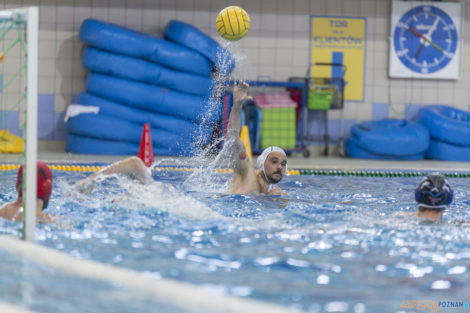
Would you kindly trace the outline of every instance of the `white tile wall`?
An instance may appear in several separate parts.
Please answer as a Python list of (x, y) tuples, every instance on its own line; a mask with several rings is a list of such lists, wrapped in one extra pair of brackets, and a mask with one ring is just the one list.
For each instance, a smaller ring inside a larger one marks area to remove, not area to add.
[(83, 20), (84, 20), (91, 17), (92, 9), (92, 7), (88, 6), (89, 7), (83, 6), (76, 6), (78, 7), (74, 7), (73, 12), (74, 10), (74, 14), (73, 18), (75, 29), (79, 29), (80, 26)]
[(55, 87), (55, 83), (54, 76), (40, 75), (38, 78), (38, 91), (39, 93), (48, 94), (54, 94), (56, 90)]
[[(325, 15), (327, 11), (327, 0), (320, 0), (316, 1), (311, 1), (310, 4), (310, 14), (314, 15), (318, 15), (320, 14)], [(297, 11), (300, 13), (305, 13), (308, 9), (309, 5), (308, 1), (296, 1), (295, 4), (299, 6), (303, 6), (301, 10)]]
[[(389, 87), (387, 86), (376, 86), (373, 90), (373, 100), (372, 98), (373, 103), (388, 103), (389, 101)], [(360, 116), (356, 116), (356, 120), (358, 118), (362, 118)], [(348, 105), (348, 103), (344, 104), (347, 105)]]
[[(359, 3), (359, 11), (358, 15), (366, 16), (371, 18), (374, 17), (376, 8), (377, 1), (373, 0), (360, 0)], [(369, 24), (369, 19), (368, 22)]]
[(263, 14), (264, 15), (261, 15), (260, 23), (261, 21), (260, 30), (263, 31), (270, 32), (277, 31), (278, 29), (278, 22), (277, 15), (273, 14)]
[(45, 5), (41, 6), (41, 10), (39, 12), (39, 22), (42, 23), (51, 24), (55, 24), (57, 21), (57, 10), (56, 3), (54, 0), (54, 3), (50, 3), (50, 5)]
[(373, 70), (366, 73), (366, 81), (367, 79), (367, 74), (369, 74), (370, 73), (373, 78), (372, 84), (374, 84), (372, 86), (375, 90), (374, 86), (381, 87), (385, 86), (389, 86), (391, 82), (392, 81), (388, 79), (388, 75), (385, 68), (380, 69), (376, 69), (374, 66)]
[[(280, 65), (281, 66), (291, 66), (292, 64), (292, 51), (289, 49), (283, 48), (285, 49), (277, 49), (276, 51), (276, 55), (275, 60), (276, 64)], [(287, 47), (289, 46), (284, 46)]]
[(283, 15), (288, 15), (292, 16), (294, 9), (291, 1), (279, 0), (277, 0), (277, 8), (278, 12), (282, 12)]
[(72, 78), (70, 77), (60, 77), (60, 79), (56, 79), (55, 84), (55, 93), (58, 94), (66, 95), (71, 96), (72, 94)]
[[(453, 81), (389, 79), (388, 66), (391, 0), (241, 0), (237, 3), (246, 9), (252, 21), (250, 34), (232, 47), (244, 62), (235, 73), (249, 79), (266, 78), (285, 81), (291, 76), (305, 76), (309, 60), (310, 15), (323, 15), (361, 17), (367, 17), (367, 45), (364, 102), (347, 102), (343, 113), (347, 119), (366, 120), (371, 118), (373, 103), (394, 103), (389, 116), (403, 118), (404, 104), (446, 104), (468, 109), (470, 94), (470, 0), (463, 0), (465, 20), (464, 27), (465, 40), (461, 79)], [(78, 38), (79, 27), (84, 19), (92, 17), (160, 35), (167, 22), (176, 18), (192, 23), (218, 41), (224, 42), (216, 33), (215, 20), (217, 12), (234, 2), (225, 0), (13, 0), (0, 0), (0, 8), (10, 8), (34, 3), (40, 6), (40, 37), (39, 92), (55, 94), (55, 108), (57, 112), (64, 111), (72, 96), (84, 89), (86, 73), (80, 62), (83, 45)], [(12, 58), (4, 64), (5, 73), (12, 72), (20, 60)]]
[(419, 80), (408, 80), (405, 82), (407, 82), (406, 86), (410, 89), (409, 92), (409, 97), (407, 100), (406, 104), (416, 104), (421, 103), (422, 95), (422, 82)]
[[(16, 93), (14, 94), (20, 93), (20, 91), (23, 87), (23, 85), (21, 81), (17, 79), (15, 79), (11, 81), (8, 89), (8, 93)], [(10, 100), (9, 102), (11, 102)]]
[(347, 16), (358, 16), (360, 13), (360, 0), (350, 0), (348, 1), (343, 1), (342, 5), (343, 5), (342, 15)]
[[(5, 62), (1, 62), (3, 63), (3, 70), (5, 74), (13, 74), (17, 72), (19, 67), (21, 63), (21, 61), (19, 57), (14, 57), (13, 54), (7, 54), (4, 60), (5, 60)], [(6, 61), (7, 59), (8, 61), (7, 63)]]
[(343, 2), (347, 2), (343, 0), (330, 0), (328, 1), (327, 2), (327, 9), (325, 13), (328, 15), (336, 16), (341, 15), (342, 15), (343, 7)]
[(389, 117), (392, 118), (398, 119), (403, 118), (405, 111), (405, 104), (402, 102), (393, 102), (393, 100), (389, 106)]
[[(264, 65), (269, 65), (273, 64), (276, 60), (276, 51), (272, 48), (260, 48), (259, 63), (259, 64)], [(264, 73), (259, 73), (262, 74)]]
[(469, 88), (462, 88), (458, 87), (454, 89), (454, 91), (453, 104), (457, 107), (462, 109), (464, 110), (468, 110), (469, 102), (468, 100), (470, 95), (468, 89)]
[(11, 92), (9, 93), (8, 94), (8, 100), (4, 105), (4, 109), (10, 111), (16, 110), (18, 109), (16, 104), (19, 103), (20, 98), (20, 94), (15, 92)]
[(56, 96), (55, 99), (55, 109), (57, 112), (64, 111), (65, 111), (65, 108), (70, 104), (71, 100), (70, 96), (63, 94), (65, 95)]
[(110, 8), (108, 13), (109, 17), (109, 22), (116, 23), (116, 24), (125, 25), (126, 21), (125, 14), (125, 9), (118, 7), (113, 7), (115, 6), (111, 7)]
[(109, 10), (107, 7), (93, 6), (91, 10), (91, 16), (89, 16), (89, 17), (102, 20), (108, 20), (109, 18)]
[(437, 104), (438, 95), (439, 91), (435, 88), (426, 86), (423, 88), (421, 103), (424, 104)]
[[(405, 81), (401, 80), (392, 80), (390, 84), (388, 89), (390, 102), (394, 104), (398, 103), (399, 104), (404, 104), (407, 102), (406, 99), (406, 86)], [(389, 101), (384, 101), (387, 102)]]
[(57, 8), (57, 23), (60, 24), (68, 24), (73, 22), (74, 11), (73, 8), (73, 1), (69, 0), (63, 0), (65, 1), (60, 1), (60, 5)]
[[(278, 32), (282, 32), (278, 35), (282, 37), (282, 33), (287, 34), (291, 35), (293, 31), (293, 26), (295, 17), (292, 15), (287, 15), (283, 13), (283, 14), (277, 16), (276, 24), (275, 28)], [(280, 11), (283, 12), (285, 11)]]
[(309, 16), (305, 15), (296, 15), (294, 21), (293, 29), (295, 38), (303, 38), (305, 39), (310, 37), (308, 37), (310, 29), (310, 20)]

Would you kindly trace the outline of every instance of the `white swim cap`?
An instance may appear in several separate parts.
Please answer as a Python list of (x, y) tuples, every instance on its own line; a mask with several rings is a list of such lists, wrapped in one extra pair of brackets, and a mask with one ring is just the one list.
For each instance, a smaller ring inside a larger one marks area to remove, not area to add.
[(264, 172), (264, 165), (266, 160), (268, 156), (271, 152), (281, 152), (284, 156), (288, 157), (287, 156), (285, 152), (282, 148), (275, 146), (271, 146), (267, 148), (258, 156), (257, 161), (257, 168)]

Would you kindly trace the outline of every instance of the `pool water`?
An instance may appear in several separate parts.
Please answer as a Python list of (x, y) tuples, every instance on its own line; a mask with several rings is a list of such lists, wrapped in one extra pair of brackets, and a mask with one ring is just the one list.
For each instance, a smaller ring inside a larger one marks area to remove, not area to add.
[(50, 313), (48, 312), (75, 313), (79, 312), (96, 313), (111, 312), (116, 313), (143, 312), (149, 312), (149, 308), (153, 308), (159, 312), (181, 313), (181, 309), (165, 303), (155, 301), (150, 295), (136, 292), (135, 290), (100, 280), (91, 280), (65, 274), (32, 261), (0, 250), (0, 301), (9, 303), (38, 312)]
[[(62, 225), (39, 225), (36, 234), (38, 243), (80, 258), (89, 259), (144, 272), (155, 277), (171, 278), (200, 285), (212, 292), (256, 299), (310, 312), (413, 312), (399, 306), (405, 301), (420, 300), (469, 302), (470, 227), (457, 221), (470, 220), (470, 179), (453, 178), (449, 180), (455, 192), (455, 201), (446, 212), (442, 223), (434, 223), (397, 215), (401, 211), (416, 211), (413, 191), (420, 181), (419, 177), (392, 178), (328, 176), (288, 176), (279, 186), (289, 193), (288, 197), (256, 195), (230, 195), (225, 192), (230, 175), (168, 171), (154, 171), (155, 184), (144, 186), (127, 178), (111, 176), (99, 181), (90, 196), (81, 196), (71, 192), (70, 185), (88, 174), (54, 171), (54, 191), (48, 211), (60, 217)], [(18, 224), (0, 220), (0, 232), (16, 233)], [(13, 184), (4, 196), (5, 201), (14, 197)], [(446, 312), (463, 310), (446, 308)]]

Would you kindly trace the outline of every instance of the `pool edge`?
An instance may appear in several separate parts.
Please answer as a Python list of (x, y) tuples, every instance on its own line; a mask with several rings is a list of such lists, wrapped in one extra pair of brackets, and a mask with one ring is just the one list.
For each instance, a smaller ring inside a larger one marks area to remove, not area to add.
[[(83, 259), (78, 259), (59, 251), (33, 243), (24, 241), (8, 235), (0, 235), (0, 248), (63, 272), (85, 278), (102, 280), (130, 287), (148, 294), (165, 303), (171, 304), (188, 312), (201, 312), (202, 308), (205, 312), (238, 313), (254, 312), (261, 313), (293, 313), (292, 309), (271, 303), (258, 300), (241, 298), (229, 295), (217, 295), (204, 289), (199, 286), (184, 282), (163, 278), (157, 280), (146, 276), (139, 272), (134, 270), (112, 266), (104, 263)], [(185, 301), (180, 301), (183, 294)], [(295, 309), (295, 313), (303, 312)], [(34, 312), (22, 312), (17, 313), (36, 313)]]

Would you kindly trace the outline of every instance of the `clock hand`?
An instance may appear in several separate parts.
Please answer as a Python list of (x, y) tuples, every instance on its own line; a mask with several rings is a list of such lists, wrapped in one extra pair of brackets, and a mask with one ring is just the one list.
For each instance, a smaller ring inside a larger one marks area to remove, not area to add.
[(424, 47), (426, 43), (426, 41), (423, 41), (423, 42), (420, 46), (413, 58), (416, 60)]
[(443, 49), (439, 46), (414, 29), (410, 27), (407, 29), (415, 35), (432, 45), (434, 47), (441, 52), (444, 52), (444, 49)]
[(439, 23), (439, 19), (437, 16), (432, 26), (429, 30), (427, 34), (426, 35), (427, 38), (433, 38), (431, 37), (433, 32), (434, 32), (437, 27), (438, 21)]
[[(430, 38), (431, 38), (432, 34), (435, 30), (439, 21), (439, 19), (437, 16), (432, 26), (428, 31), (425, 37)], [(428, 44), (429, 44), (427, 41), (423, 40), (419, 48), (415, 54), (414, 57), (415, 61), (416, 60), (422, 51), (424, 47)]]

